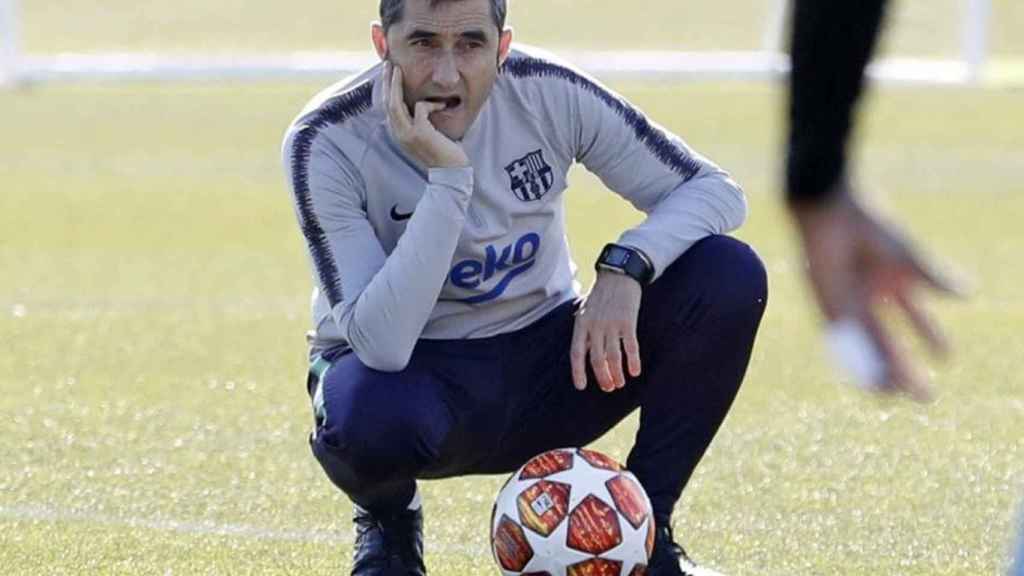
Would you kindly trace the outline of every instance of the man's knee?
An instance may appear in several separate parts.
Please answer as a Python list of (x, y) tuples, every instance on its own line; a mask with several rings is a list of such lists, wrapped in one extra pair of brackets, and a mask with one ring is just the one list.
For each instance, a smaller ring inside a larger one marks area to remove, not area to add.
[(391, 471), (408, 462), (410, 454), (405, 454), (409, 447), (412, 432), (404, 421), (401, 405), (391, 408), (380, 406), (359, 408), (354, 404), (331, 411), (330, 406), (326, 411), (326, 419), (315, 433), (314, 443), (320, 447), (317, 457), (324, 463), (322, 455), (329, 455), (332, 464), (343, 463), (354, 474), (369, 481), (379, 481)]
[(313, 435), (310, 439), (311, 449), (318, 462), (331, 482), (348, 496), (352, 501), (366, 509), (389, 509), (395, 506), (405, 506), (412, 494), (404, 494), (404, 489), (414, 485), (414, 478), (410, 475), (387, 470), (387, 463), (373, 455), (333, 444), (336, 440), (331, 433)]
[(311, 443), (314, 454), (333, 482), (347, 492), (359, 492), (369, 485), (411, 478), (433, 455), (433, 446), (443, 422), (432, 412), (435, 407), (419, 382), (406, 382), (411, 375), (400, 373), (383, 373), (342, 368), (342, 373), (329, 376), (325, 385), (323, 419), (319, 422)]
[(668, 341), (688, 349), (695, 347), (695, 341), (676, 339), (679, 334), (694, 334), (701, 346), (718, 346), (707, 338), (727, 337), (730, 341), (741, 334), (750, 335), (755, 333), (766, 305), (767, 297), (767, 283), (765, 267), (755, 252), (745, 243), (730, 237), (717, 235), (705, 238), (695, 244), (667, 268), (664, 272), (645, 292), (641, 310), (641, 332), (663, 345)]
[(709, 290), (721, 298), (721, 304), (741, 309), (752, 308), (758, 310), (763, 309), (767, 298), (767, 273), (762, 260), (750, 246), (734, 238), (727, 236), (713, 236), (704, 240), (699, 247), (707, 252), (705, 257), (712, 262), (707, 274)]
[(363, 493), (370, 487), (381, 480), (380, 471), (387, 465), (387, 457), (381, 452), (375, 453), (367, 448), (372, 442), (364, 428), (357, 422), (340, 422), (335, 414), (333, 419), (325, 421), (323, 425), (317, 427), (310, 439), (311, 447), (314, 455), (329, 478), (335, 485), (350, 495)]
[(730, 236), (714, 235), (701, 240), (692, 246), (686, 254), (666, 270), (666, 275), (673, 274), (677, 276), (676, 282), (684, 284), (683, 290), (695, 290), (702, 304), (723, 312), (741, 313), (745, 311), (761, 315), (767, 300), (767, 275), (765, 267), (760, 258), (750, 246)]

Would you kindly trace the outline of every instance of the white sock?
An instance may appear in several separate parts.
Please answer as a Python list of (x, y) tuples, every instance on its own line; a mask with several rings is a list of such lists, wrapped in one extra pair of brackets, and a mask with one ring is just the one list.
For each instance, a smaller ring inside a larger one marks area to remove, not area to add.
[(422, 503), (419, 491), (417, 486), (416, 490), (413, 497), (407, 507), (408, 510), (418, 510), (422, 508)]

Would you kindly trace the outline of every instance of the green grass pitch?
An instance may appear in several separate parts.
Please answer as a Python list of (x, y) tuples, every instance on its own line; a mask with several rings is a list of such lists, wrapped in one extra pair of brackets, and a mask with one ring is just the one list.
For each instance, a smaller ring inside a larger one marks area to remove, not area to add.
[[(0, 94), (0, 575), (323, 575), (347, 573), (351, 542), (348, 504), (323, 476), (304, 443), (311, 419), (303, 383), (310, 278), (279, 162), (280, 137), (291, 116), (324, 83), (55, 85)], [(787, 221), (778, 203), (784, 98), (780, 87), (764, 84), (615, 84), (653, 117), (731, 171), (750, 195), (751, 217), (737, 235), (755, 246), (769, 266), (770, 301), (743, 390), (676, 511), (676, 532), (695, 557), (730, 574), (968, 576), (999, 574), (1007, 562), (1011, 525), (1024, 489), (1024, 296), (1023, 108), (1019, 91), (886, 87), (869, 98), (859, 136), (857, 174), (883, 210), (906, 225), (931, 253), (955, 264), (974, 281), (974, 295), (965, 302), (928, 300), (957, 347), (951, 363), (928, 362), (939, 400), (927, 407), (869, 397), (839, 382), (825, 361)], [(335, 3), (317, 0), (301, 20), (287, 20), (289, 5), (266, 2), (103, 3), (41, 1), (24, 3), (26, 47), (35, 52), (107, 49), (225, 50), (361, 48), (372, 2), (341, 15)], [(678, 17), (677, 3), (659, 0), (623, 17), (591, 0), (522, 0), (512, 6), (523, 39), (546, 44), (617, 48), (756, 48), (764, 2), (741, 0), (710, 8), (699, 22)], [(504, 478), (474, 477), (423, 483), (427, 520), (427, 563), (433, 574), (450, 576), (493, 574), (486, 536), (491, 500)], [(574, 175), (568, 196), (570, 232), (585, 285), (598, 248), (638, 216), (582, 171)], [(896, 51), (955, 53), (955, 12), (908, 0), (898, 12), (906, 27), (891, 40)], [(1020, 56), (1020, 3), (997, 0), (994, 45), (998, 54)], [(599, 442), (597, 447), (624, 459), (637, 423), (630, 419)], [(581, 17), (578, 29), (553, 23)]]
[[(347, 503), (322, 476), (304, 444), (310, 418), (302, 382), (308, 287), (306, 263), (278, 163), (279, 136), (288, 119), (316, 87), (311, 84), (226, 86), (206, 84), (49, 87), (0, 95), (5, 138), (0, 141), (0, 343), (0, 563), (5, 574), (344, 574), (350, 545)], [(1021, 298), (1024, 196), (1019, 174), (1023, 148), (1019, 94), (965, 90), (883, 90), (870, 100), (861, 136), (861, 176), (878, 200), (936, 253), (955, 262), (977, 282), (970, 301), (932, 303), (958, 346), (953, 363), (931, 365), (940, 399), (930, 407), (876, 400), (837, 382), (822, 357), (784, 215), (777, 204), (780, 90), (764, 85), (630, 85), (618, 86), (638, 104), (733, 172), (749, 192), (753, 214), (739, 235), (757, 247), (770, 268), (771, 298), (746, 382), (735, 407), (676, 511), (677, 530), (696, 556), (736, 574), (852, 574), (971, 575), (995, 573), (1003, 564), (1024, 461), (1022, 377), (1024, 302)], [(437, 574), (467, 575), (491, 572), (485, 530), (490, 503), (502, 478), (484, 477), (425, 483), (429, 567)], [(590, 262), (600, 245), (638, 216), (582, 172), (569, 193), (569, 222), (578, 260)], [(624, 459), (636, 422), (627, 421), (598, 445)]]

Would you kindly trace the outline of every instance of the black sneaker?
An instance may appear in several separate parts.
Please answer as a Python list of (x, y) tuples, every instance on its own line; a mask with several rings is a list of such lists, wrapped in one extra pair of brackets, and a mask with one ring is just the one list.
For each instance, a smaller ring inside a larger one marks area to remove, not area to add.
[(356, 506), (353, 519), (356, 531), (352, 576), (425, 576), (426, 570), (423, 560), (423, 519), (422, 510), (404, 510), (396, 514), (385, 516), (374, 515)]
[(670, 524), (666, 523), (657, 526), (654, 547), (648, 567), (648, 576), (724, 576), (718, 572), (699, 566), (690, 558), (682, 547), (674, 541), (672, 530)]

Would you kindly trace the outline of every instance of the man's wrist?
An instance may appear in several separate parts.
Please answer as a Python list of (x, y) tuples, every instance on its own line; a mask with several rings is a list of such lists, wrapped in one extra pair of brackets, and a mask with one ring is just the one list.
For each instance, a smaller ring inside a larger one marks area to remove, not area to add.
[(818, 198), (791, 201), (787, 203), (788, 211), (795, 222), (797, 230), (805, 235), (817, 227), (828, 224), (840, 213), (844, 213), (857, 209), (857, 203), (845, 181), (839, 180), (827, 194)]
[(604, 269), (598, 269), (595, 278), (596, 282), (623, 282), (643, 287), (639, 280), (631, 276), (615, 271)]
[(642, 287), (650, 283), (654, 275), (654, 267), (648, 256), (636, 247), (609, 243), (604, 247), (595, 264), (595, 268), (599, 273), (603, 271), (630, 277), (637, 281)]
[(790, 194), (786, 196), (786, 205), (792, 215), (799, 219), (804, 216), (829, 211), (837, 205), (849, 201), (850, 188), (845, 177), (839, 176), (821, 195), (811, 196), (798, 196)]
[(468, 157), (462, 156), (463, 157), (453, 158), (439, 159), (430, 166), (431, 169), (454, 169), (467, 168), (471, 166), (471, 164)]

